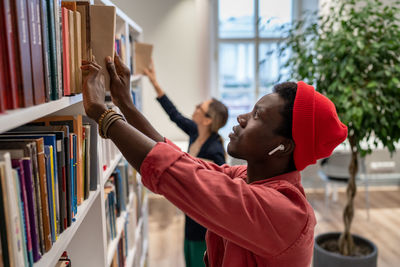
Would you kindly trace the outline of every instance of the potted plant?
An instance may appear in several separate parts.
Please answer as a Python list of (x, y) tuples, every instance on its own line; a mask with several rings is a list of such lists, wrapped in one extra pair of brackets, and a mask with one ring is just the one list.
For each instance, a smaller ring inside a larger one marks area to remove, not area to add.
[[(332, 0), (324, 15), (309, 17), (291, 24), (289, 28), (287, 37), (278, 47), (280, 56), (289, 55), (285, 67), (290, 73), (292, 78), (314, 84), (316, 89), (331, 99), (336, 106), (340, 118), (348, 127), (348, 141), (351, 153), (351, 161), (349, 167), (349, 178), (347, 190), (347, 203), (343, 212), (344, 232), (324, 234), (316, 237), (314, 253), (314, 266), (376, 266), (377, 250), (373, 243), (350, 233), (354, 210), (353, 201), (356, 194), (356, 175), (359, 167), (358, 154), (362, 157), (372, 152), (372, 146), (362, 147), (360, 142), (372, 140), (376, 146), (379, 141), (391, 152), (395, 151), (395, 144), (400, 138), (400, 29), (398, 25), (400, 10), (398, 1), (391, 3), (389, 7), (378, 0)], [(360, 256), (360, 244), (365, 244), (369, 250)], [(332, 245), (333, 249), (329, 249), (327, 243)]]

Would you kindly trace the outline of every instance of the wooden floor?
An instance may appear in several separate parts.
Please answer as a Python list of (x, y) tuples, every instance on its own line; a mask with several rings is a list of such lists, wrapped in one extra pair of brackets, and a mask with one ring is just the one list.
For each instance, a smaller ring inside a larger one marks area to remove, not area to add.
[[(365, 198), (365, 192), (360, 189), (356, 197), (355, 205), (356, 207), (355, 218), (353, 223), (352, 232), (363, 236), (374, 242), (378, 247), (378, 267), (391, 267), (400, 266), (400, 189), (397, 187), (378, 187), (369, 189), (370, 207), (370, 217), (368, 221), (367, 216)], [(153, 195), (150, 199), (149, 206), (149, 238), (150, 242), (149, 251), (149, 267), (184, 267), (183, 244), (183, 240), (184, 218), (183, 214), (162, 197)], [(343, 227), (341, 214), (345, 199), (344, 188), (339, 193), (339, 201), (335, 203), (331, 201), (326, 202), (323, 190), (309, 190), (306, 191), (308, 200), (314, 207), (318, 223), (315, 230), (315, 234), (331, 231), (341, 231)]]
[[(378, 248), (378, 267), (391, 267), (400, 266), (400, 191), (398, 187), (376, 187), (369, 190), (369, 200), (370, 206), (369, 213), (369, 221), (367, 217), (365, 194), (364, 190), (360, 189), (356, 196), (355, 205), (356, 210), (352, 227), (352, 233), (360, 235), (372, 241)], [(316, 217), (318, 222), (315, 231), (315, 235), (326, 232), (343, 230), (342, 215), (342, 210), (345, 204), (345, 193), (343, 188), (339, 194), (339, 199), (337, 203), (330, 201), (325, 203), (324, 191), (318, 190), (307, 190), (307, 197), (309, 201), (314, 208)]]

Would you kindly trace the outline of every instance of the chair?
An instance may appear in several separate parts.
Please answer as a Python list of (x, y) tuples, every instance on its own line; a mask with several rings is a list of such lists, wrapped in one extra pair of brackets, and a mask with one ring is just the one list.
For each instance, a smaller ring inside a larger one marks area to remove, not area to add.
[[(325, 183), (325, 203), (328, 204), (330, 195), (332, 195), (332, 199), (335, 203), (338, 199), (338, 194), (337, 190), (339, 186), (347, 184), (349, 177), (349, 173), (348, 169), (351, 158), (351, 152), (341, 151), (339, 152), (334, 152), (329, 158), (323, 159), (320, 163), (320, 169), (318, 173), (320, 177)], [(359, 169), (358, 173), (356, 177), (356, 182), (360, 181), (365, 184), (365, 197), (366, 205), (367, 219), (369, 219), (369, 206), (368, 183), (368, 176), (366, 172), (365, 158), (359, 158)]]

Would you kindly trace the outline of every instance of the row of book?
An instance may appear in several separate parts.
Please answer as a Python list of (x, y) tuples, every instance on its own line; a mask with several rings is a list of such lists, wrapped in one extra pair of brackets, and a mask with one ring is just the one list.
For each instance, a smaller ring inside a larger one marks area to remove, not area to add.
[(115, 47), (115, 7), (91, 5), (86, 1), (34, 0), (1, 0), (0, 6), (0, 112), (5, 110), (31, 106), (58, 99), (64, 96), (80, 93), (82, 85), (82, 74), (80, 68), (81, 60), (91, 60), (93, 54), (105, 70), (104, 57), (113, 56)]
[(77, 115), (75, 116), (56, 116), (43, 118), (0, 135), (0, 152), (4, 155), (1, 163), (2, 195), (0, 208), (1, 234), (2, 259), (4, 263), (14, 262), (14, 266), (30, 266), (40, 259), (42, 255), (51, 249), (61, 233), (71, 225), (77, 213), (77, 207), (88, 197), (91, 190), (97, 190), (98, 169), (97, 158), (89, 155), (97, 155), (97, 127), (95, 122), (88, 118)]
[[(127, 161), (123, 158), (119, 163), (105, 184), (104, 188), (105, 200), (106, 222), (107, 236), (109, 245), (117, 236), (117, 230), (121, 231), (120, 238), (118, 241), (118, 246), (113, 258), (111, 266), (125, 266), (125, 261), (129, 251), (135, 246), (135, 237), (137, 222), (137, 199), (136, 195), (137, 183), (137, 178), (132, 167), (128, 165)], [(122, 229), (117, 229), (117, 222), (118, 218), (122, 218), (124, 222)]]

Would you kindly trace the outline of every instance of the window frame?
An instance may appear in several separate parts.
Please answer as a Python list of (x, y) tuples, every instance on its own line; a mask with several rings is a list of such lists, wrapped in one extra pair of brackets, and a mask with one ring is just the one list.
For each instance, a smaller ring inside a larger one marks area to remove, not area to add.
[[(254, 104), (260, 96), (260, 74), (259, 55), (260, 45), (264, 43), (275, 43), (284, 39), (281, 37), (260, 37), (260, 33), (258, 25), (259, 15), (259, 0), (251, 0), (254, 1), (254, 24), (255, 28), (254, 37), (238, 38), (221, 38), (219, 35), (219, 0), (215, 0), (214, 3), (214, 31), (214, 35), (215, 59), (214, 57), (215, 67), (213, 68), (216, 72), (215, 77), (213, 74), (216, 93), (217, 97), (222, 100), (222, 93), (227, 91), (221, 90), (220, 83), (220, 73), (219, 68), (220, 62), (219, 58), (220, 54), (219, 48), (221, 43), (254, 43), (254, 72), (255, 70), (253, 81), (254, 85), (253, 94), (254, 97), (253, 102)], [(300, 13), (300, 3), (297, 1), (291, 0), (291, 19), (292, 21), (298, 17)]]

